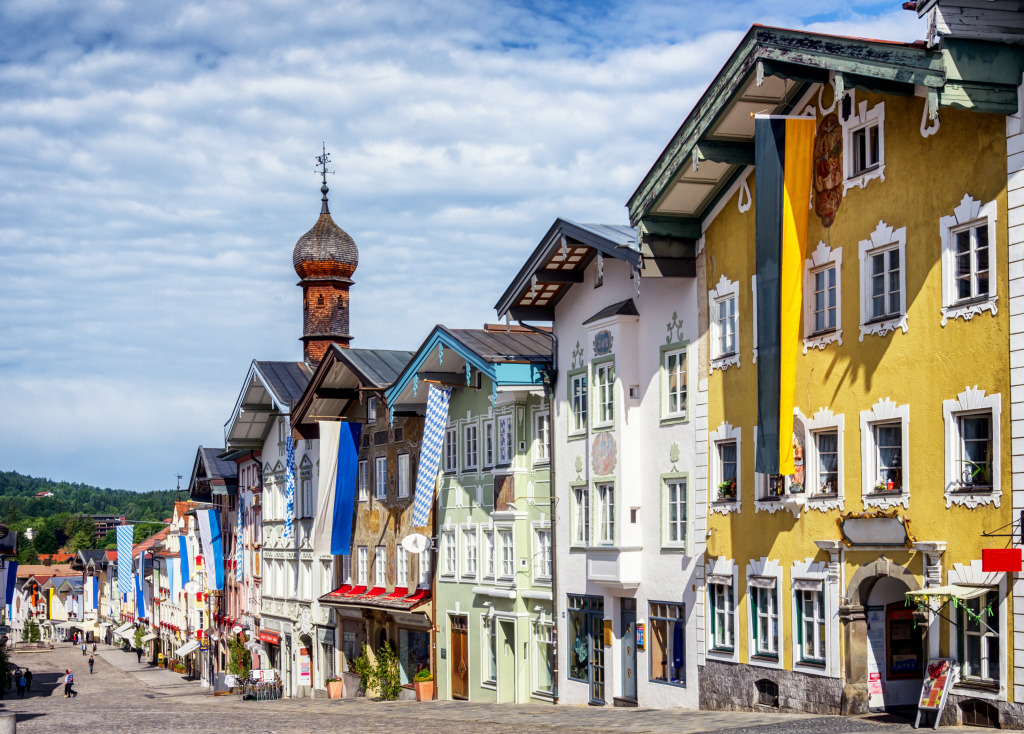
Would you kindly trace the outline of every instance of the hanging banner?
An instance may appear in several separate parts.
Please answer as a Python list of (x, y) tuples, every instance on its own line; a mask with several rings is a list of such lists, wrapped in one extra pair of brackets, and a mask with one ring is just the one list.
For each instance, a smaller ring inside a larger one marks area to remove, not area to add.
[(180, 583), (182, 587), (191, 580), (191, 560), (189, 550), (189, 545), (187, 541), (187, 537), (183, 535), (179, 535)]
[(295, 499), (295, 460), (293, 437), (289, 434), (286, 438), (286, 503), (283, 535), (284, 539), (291, 539), (293, 531), (293, 522)]
[(236, 582), (242, 582), (244, 570), (243, 565), (243, 550), (244, 520), (246, 507), (245, 505), (246, 493), (240, 493), (236, 512), (237, 516), (237, 540), (235, 549), (234, 568), (234, 577)]
[(128, 594), (132, 588), (132, 555), (134, 531), (134, 525), (122, 525), (116, 527), (117, 551), (118, 555), (117, 562), (117, 572), (118, 592), (123, 595)]
[(445, 429), (448, 417), (448, 409), (451, 392), (450, 388), (438, 389), (432, 383), (429, 387), (429, 393), (415, 492), (412, 523), (412, 527), (426, 527), (433, 503), (439, 462), (443, 446)]
[(204, 568), (207, 588), (223, 590), (224, 586), (224, 570), (223, 547), (219, 514), (217, 510), (197, 510), (197, 516), (204, 561)]

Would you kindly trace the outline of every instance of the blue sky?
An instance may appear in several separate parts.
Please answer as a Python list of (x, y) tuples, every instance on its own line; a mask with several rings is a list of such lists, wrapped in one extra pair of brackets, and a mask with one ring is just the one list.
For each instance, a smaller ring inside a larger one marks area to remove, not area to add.
[(413, 349), (435, 323), (467, 328), (495, 319), (492, 304), (555, 217), (626, 224), (625, 201), (752, 22), (906, 41), (923, 36), (923, 23), (897, 3), (851, 2), (822, 7), (770, 0), (730, 2), (503, 2), (440, 0), (325, 3), (275, 0), (218, 3), (27, 0), (0, 1), (0, 213), (0, 469), (129, 489), (168, 488), (190, 471), (197, 445), (221, 446), (224, 427), (251, 359), (301, 359), (301, 295), (290, 260), (293, 243), (317, 220), (320, 193), (314, 158), (325, 140), (336, 174), (328, 177), (333, 218), (356, 239), (361, 258), (352, 293), (353, 346)]

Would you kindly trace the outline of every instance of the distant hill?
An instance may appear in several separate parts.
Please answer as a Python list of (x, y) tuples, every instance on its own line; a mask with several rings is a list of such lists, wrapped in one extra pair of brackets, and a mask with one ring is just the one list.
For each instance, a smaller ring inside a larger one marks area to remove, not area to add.
[[(137, 492), (121, 489), (101, 488), (81, 483), (72, 483), (28, 476), (12, 471), (0, 472), (0, 519), (12, 523), (25, 518), (48, 517), (63, 513), (78, 514), (109, 514), (124, 515), (130, 520), (163, 520), (172, 514), (175, 490), (165, 490)], [(53, 496), (37, 496), (51, 492)]]

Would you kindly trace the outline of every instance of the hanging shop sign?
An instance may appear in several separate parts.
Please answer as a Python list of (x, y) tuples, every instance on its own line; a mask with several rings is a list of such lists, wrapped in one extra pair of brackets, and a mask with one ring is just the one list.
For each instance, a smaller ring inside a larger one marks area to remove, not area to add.
[(1022, 550), (1018, 548), (1009, 548), (997, 549), (982, 549), (982, 570), (986, 573), (996, 573), (1001, 572), (1018, 573), (1024, 570), (1024, 563), (1022, 563)]

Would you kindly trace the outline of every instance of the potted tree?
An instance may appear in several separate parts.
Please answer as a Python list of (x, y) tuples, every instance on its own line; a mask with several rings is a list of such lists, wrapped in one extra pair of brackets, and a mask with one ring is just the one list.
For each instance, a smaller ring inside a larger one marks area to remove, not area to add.
[(332, 675), (327, 677), (325, 682), (329, 698), (342, 698), (343, 696), (344, 683), (342, 678), (337, 675)]
[(415, 674), (413, 684), (417, 697), (417, 701), (429, 701), (433, 699), (434, 689), (434, 680), (432, 674), (429, 669), (423, 668)]

